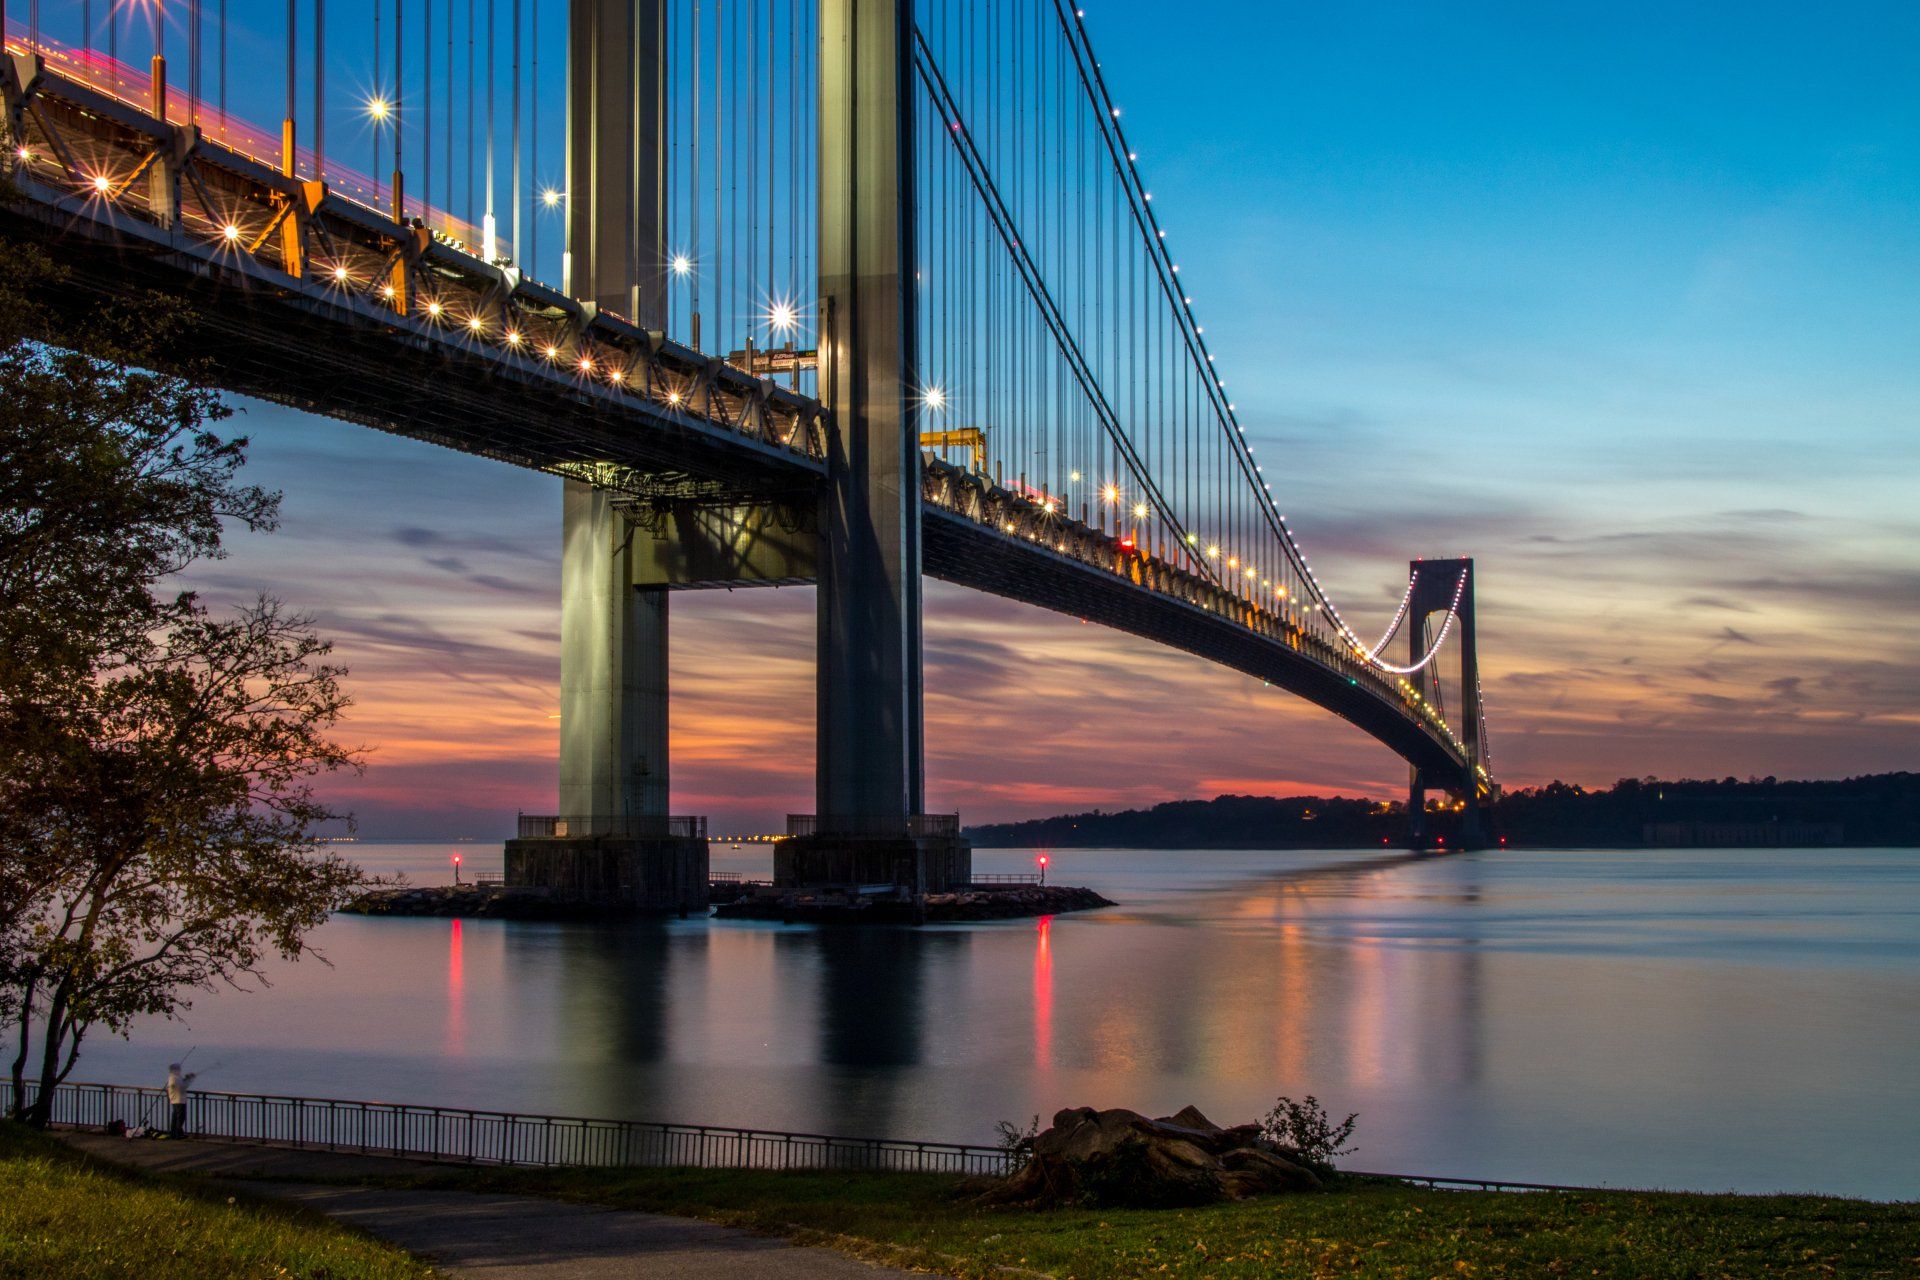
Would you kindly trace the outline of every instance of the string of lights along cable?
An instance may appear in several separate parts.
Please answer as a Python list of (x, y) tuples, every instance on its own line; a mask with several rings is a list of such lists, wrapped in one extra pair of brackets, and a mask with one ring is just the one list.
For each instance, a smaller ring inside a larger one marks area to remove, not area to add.
[[(1249, 440), (1181, 262), (1175, 200), (1158, 200), (1120, 102), (1101, 70), (1085, 11), (1066, 0), (911, 0), (912, 170), (918, 365), (914, 380), (924, 450), (1043, 515), (1021, 535), (1045, 543), (1051, 518), (1196, 580), (1404, 696), (1456, 743), (1432, 666), (1468, 590), (1464, 567), (1437, 628), (1419, 619), (1423, 650), (1397, 665), (1386, 654), (1406, 620), (1419, 572), (1379, 641), (1363, 639), (1334, 606), (1282, 511), (1286, 458), (1261, 455)], [(204, 138), (397, 220), (569, 298), (567, 116), (569, 0), (32, 0), (3, 0), (9, 43), (42, 50), (64, 75), (199, 128)], [(818, 0), (665, 0), (664, 253), (635, 267), (665, 286), (667, 337), (804, 397), (817, 397), (820, 17)], [(474, 340), (518, 340), (469, 315)], [(1456, 695), (1478, 714), (1478, 689)]]

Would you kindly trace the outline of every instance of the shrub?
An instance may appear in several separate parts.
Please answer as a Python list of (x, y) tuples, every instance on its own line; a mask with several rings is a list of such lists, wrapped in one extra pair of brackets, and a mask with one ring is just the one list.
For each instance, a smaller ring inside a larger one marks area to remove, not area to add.
[(1286, 1096), (1279, 1097), (1275, 1106), (1261, 1122), (1261, 1136), (1268, 1144), (1296, 1152), (1311, 1163), (1329, 1167), (1334, 1156), (1348, 1154), (1356, 1149), (1347, 1145), (1356, 1127), (1357, 1113), (1351, 1113), (1337, 1126), (1315, 1096), (1310, 1095), (1298, 1102)]

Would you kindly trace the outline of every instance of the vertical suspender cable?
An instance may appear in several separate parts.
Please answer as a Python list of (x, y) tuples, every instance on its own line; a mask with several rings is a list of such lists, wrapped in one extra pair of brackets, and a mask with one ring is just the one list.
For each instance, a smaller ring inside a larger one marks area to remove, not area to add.
[[(287, 0), (286, 9), (285, 74), (285, 109), (283, 125), (282, 172), (291, 177), (295, 170), (297, 70), (297, 0)], [(224, 98), (224, 52), (220, 79), (222, 87), (220, 108), (224, 126), (225, 103)], [(224, 51), (225, 35), (224, 19), (221, 24), (221, 44)]]
[[(372, 13), (373, 29), (372, 57), (374, 70), (373, 77), (374, 83), (373, 92), (376, 103), (384, 105), (385, 97), (383, 90), (384, 80), (381, 64), (381, 0), (374, 0)], [(373, 134), (374, 156), (373, 165), (374, 205), (379, 206), (382, 188), (383, 131), (386, 123), (377, 112), (373, 120)]]
[[(510, 162), (511, 166), (511, 242), (517, 255), (524, 249), (522, 214), (524, 192), (522, 164), (522, 89), (521, 66), (522, 26), (522, 0), (510, 0), (510, 18), (512, 31), (510, 52), (511, 96)], [(523, 259), (521, 269), (531, 271), (531, 262)]]
[(432, 24), (434, 0), (423, 0), (423, 31), (422, 42), (423, 86), (421, 136), (422, 181), (420, 195), (421, 215), (431, 228), (432, 184), (433, 171), (432, 160), (433, 61)]
[[(536, 199), (541, 199), (539, 106), (541, 91), (539, 76), (539, 27), (540, 21), (539, 0), (530, 0), (530, 69), (529, 78), (530, 100), (530, 121), (529, 125), (530, 147), (529, 163), (530, 189)], [(529, 274), (537, 276), (541, 205), (532, 205), (526, 268)]]
[(444, 39), (445, 87), (443, 94), (443, 199), (451, 212), (454, 204), (454, 95), (455, 89), (454, 50), (454, 15), (453, 0), (445, 0), (445, 35)]
[(699, 201), (700, 196), (701, 122), (701, 94), (702, 20), (699, 0), (693, 2), (691, 47), (692, 83), (690, 176), (688, 185), (689, 285), (691, 319), (690, 342), (696, 350), (701, 349), (700, 312), (702, 270)]
[(477, 211), (475, 194), (476, 156), (475, 50), (476, 0), (467, 0), (466, 106), (463, 113), (466, 123), (465, 197), (462, 216), (471, 225)]
[(394, 166), (392, 186), (393, 219), (400, 222), (405, 222), (402, 154), (403, 150), (402, 104), (404, 81), (403, 44), (405, 0), (394, 0), (394, 92), (392, 110), (394, 137)]
[(497, 224), (495, 214), (495, 173), (494, 169), (495, 105), (494, 87), (496, 59), (494, 46), (497, 26), (495, 0), (486, 0), (485, 11), (487, 25), (484, 63), (488, 70), (485, 95), (485, 163), (483, 241), (483, 258), (490, 263), (497, 257)]
[(199, 76), (198, 59), (199, 35), (197, 20), (198, 8), (197, 0), (185, 0), (185, 31), (187, 47), (187, 72), (186, 89), (188, 122), (193, 123), (197, 116), (198, 80)]
[(313, 140), (314, 178), (323, 181), (325, 172), (324, 127), (324, 89), (326, 81), (326, 72), (324, 56), (324, 20), (325, 0), (314, 0), (313, 79)]

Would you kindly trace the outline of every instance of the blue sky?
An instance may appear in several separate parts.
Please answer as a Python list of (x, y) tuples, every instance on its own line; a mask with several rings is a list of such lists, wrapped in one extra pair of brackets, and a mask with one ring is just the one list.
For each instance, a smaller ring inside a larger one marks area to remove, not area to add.
[[(1266, 466), (1319, 570), (1362, 631), (1391, 609), (1411, 555), (1477, 555), (1484, 655), (1498, 771), (1510, 784), (1648, 773), (1824, 775), (1920, 766), (1920, 443), (1920, 7), (1909, 4), (1161, 4), (1091, 0), (1086, 17), (1188, 284)], [(553, 480), (259, 405), (249, 411), (257, 478), (287, 489), (287, 529), (243, 544), (205, 580), (222, 593), (266, 587), (315, 612), (357, 674), (356, 736), (377, 748), (366, 776), (340, 788), (371, 830), (495, 831), (500, 813), (552, 803), (556, 667), (558, 491)], [(1396, 790), (1403, 771), (1384, 751), (1323, 714), (1184, 657), (1017, 606), (939, 588), (929, 598), (931, 803), (985, 819), (1232, 790)], [(684, 602), (676, 635), (676, 806), (749, 827), (810, 806), (812, 595), (792, 590)]]

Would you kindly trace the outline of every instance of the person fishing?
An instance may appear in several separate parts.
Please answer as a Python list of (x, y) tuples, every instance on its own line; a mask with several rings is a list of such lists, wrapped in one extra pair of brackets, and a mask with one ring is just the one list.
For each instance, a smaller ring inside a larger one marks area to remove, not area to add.
[(196, 1073), (184, 1073), (182, 1061), (169, 1064), (165, 1087), (170, 1113), (168, 1136), (172, 1138), (184, 1138), (187, 1113), (187, 1091), (196, 1077)]

